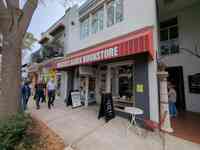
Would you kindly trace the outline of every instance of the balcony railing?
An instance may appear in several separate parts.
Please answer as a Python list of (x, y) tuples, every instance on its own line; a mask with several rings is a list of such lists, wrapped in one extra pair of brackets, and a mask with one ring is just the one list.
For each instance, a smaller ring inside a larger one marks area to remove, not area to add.
[(160, 43), (160, 55), (162, 56), (166, 55), (170, 55), (179, 53), (179, 43), (178, 39), (172, 39), (174, 40), (162, 41)]

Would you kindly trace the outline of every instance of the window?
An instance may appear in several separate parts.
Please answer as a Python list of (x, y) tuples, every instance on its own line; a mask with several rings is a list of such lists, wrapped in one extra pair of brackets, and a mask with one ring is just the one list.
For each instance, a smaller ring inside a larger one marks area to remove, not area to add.
[(118, 109), (122, 109), (122, 110), (126, 107), (131, 107), (135, 106), (135, 92), (134, 85), (135, 87), (134, 78), (134, 64), (130, 63), (132, 62), (122, 63), (121, 61), (121, 64), (113, 64), (113, 66), (111, 66), (111, 73), (112, 77), (111, 82), (111, 91), (112, 91), (114, 107)]
[(165, 21), (160, 24), (160, 36), (161, 44), (160, 42), (161, 48), (160, 47), (161, 51), (160, 50), (161, 55), (168, 55), (172, 54), (179, 53), (179, 44), (178, 39), (179, 35), (178, 28), (178, 22), (177, 18), (172, 18), (172, 19)]
[(82, 21), (81, 20), (80, 27), (80, 38), (83, 39), (84, 39), (89, 36), (90, 29), (89, 26), (89, 17), (87, 18)]
[(104, 11), (102, 7), (101, 9), (100, 9), (95, 13), (93, 14), (92, 19), (92, 33), (94, 34), (98, 32), (103, 30), (104, 20)]
[(113, 0), (109, 2), (107, 6), (107, 26), (109, 27), (113, 25), (122, 21), (123, 19), (123, 0)]

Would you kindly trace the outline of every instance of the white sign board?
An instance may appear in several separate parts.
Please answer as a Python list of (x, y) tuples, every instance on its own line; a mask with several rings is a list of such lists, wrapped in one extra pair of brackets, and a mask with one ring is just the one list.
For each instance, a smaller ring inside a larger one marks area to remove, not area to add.
[(92, 67), (84, 66), (80, 66), (79, 69), (79, 74), (82, 75), (92, 75), (90, 76), (94, 75), (94, 71)]
[(81, 92), (71, 92), (72, 104), (73, 109), (74, 108), (82, 106), (81, 102), (80, 93)]

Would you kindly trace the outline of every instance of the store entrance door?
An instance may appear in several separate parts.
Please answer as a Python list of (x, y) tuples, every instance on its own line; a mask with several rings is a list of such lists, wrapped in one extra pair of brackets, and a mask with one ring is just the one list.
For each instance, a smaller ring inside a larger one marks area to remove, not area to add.
[(176, 67), (171, 67), (167, 68), (167, 70), (169, 74), (168, 81), (175, 85), (175, 89), (177, 93), (177, 100), (176, 105), (179, 112), (184, 112), (186, 111), (185, 96), (184, 85), (183, 72), (183, 68), (180, 66)]
[(95, 78), (90, 76), (81, 76), (80, 80), (80, 84), (81, 98), (82, 103), (84, 103), (84, 105), (87, 101), (88, 104), (85, 105), (91, 104), (96, 102), (95, 94), (95, 90), (96, 84), (95, 86), (96, 81), (95, 83)]

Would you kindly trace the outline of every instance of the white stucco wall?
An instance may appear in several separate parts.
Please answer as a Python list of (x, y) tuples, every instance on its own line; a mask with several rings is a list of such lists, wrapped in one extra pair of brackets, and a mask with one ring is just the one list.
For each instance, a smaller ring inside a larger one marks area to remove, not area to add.
[[(114, 25), (108, 28), (104, 26), (104, 30), (95, 34), (91, 35), (87, 38), (83, 40), (80, 40), (80, 26), (79, 17), (78, 10), (77, 12), (78, 7), (74, 7), (68, 12), (67, 13), (65, 20), (66, 31), (65, 42), (65, 50), (66, 54), (83, 49), (114, 38), (134, 31), (148, 26), (153, 26), (154, 28), (154, 38), (155, 44), (154, 42), (155, 50), (159, 49), (158, 48), (157, 43), (157, 39), (156, 20), (157, 22), (156, 13), (156, 9), (155, 0), (141, 0), (137, 1), (133, 0), (124, 0), (124, 20), (120, 23)], [(155, 121), (158, 121), (159, 117), (158, 100), (157, 75), (157, 66), (156, 61), (149, 61), (149, 66), (148, 70), (149, 76), (149, 81), (150, 89), (149, 87), (150, 92), (149, 96), (150, 100), (150, 118)], [(72, 21), (76, 24), (72, 26), (71, 24)]]
[(124, 0), (124, 19), (122, 22), (108, 28), (104, 28), (104, 30), (95, 34), (90, 35), (87, 39), (80, 40), (80, 29), (79, 16), (77, 11), (73, 9), (71, 9), (71, 13), (70, 22), (72, 21), (76, 22), (74, 26), (70, 25), (69, 28), (69, 34), (68, 49), (68, 53), (82, 49), (108, 40), (121, 35), (129, 33), (138, 29), (139, 29), (143, 28), (147, 26), (151, 26), (155, 25), (155, 19), (154, 15), (155, 7), (155, 0), (142, 0), (135, 2), (137, 1), (131, 0)]
[[(163, 20), (176, 16), (178, 17), (179, 34), (180, 46), (182, 48), (186, 48), (191, 50), (195, 50), (195, 45), (197, 45), (199, 50), (200, 50), (200, 13), (200, 4), (196, 4), (196, 5), (184, 9), (178, 12), (172, 12), (172, 14), (168, 14), (167, 16), (162, 16), (162, 20)], [(200, 94), (193, 94), (189, 93), (188, 79), (188, 75), (192, 75), (196, 73), (200, 73), (200, 59), (187, 53), (188, 52), (181, 51), (179, 54), (173, 55), (166, 57), (163, 59), (165, 63), (169, 66), (181, 66), (183, 67), (184, 79), (185, 92), (186, 100), (186, 109), (189, 111), (196, 112), (200, 112)]]

